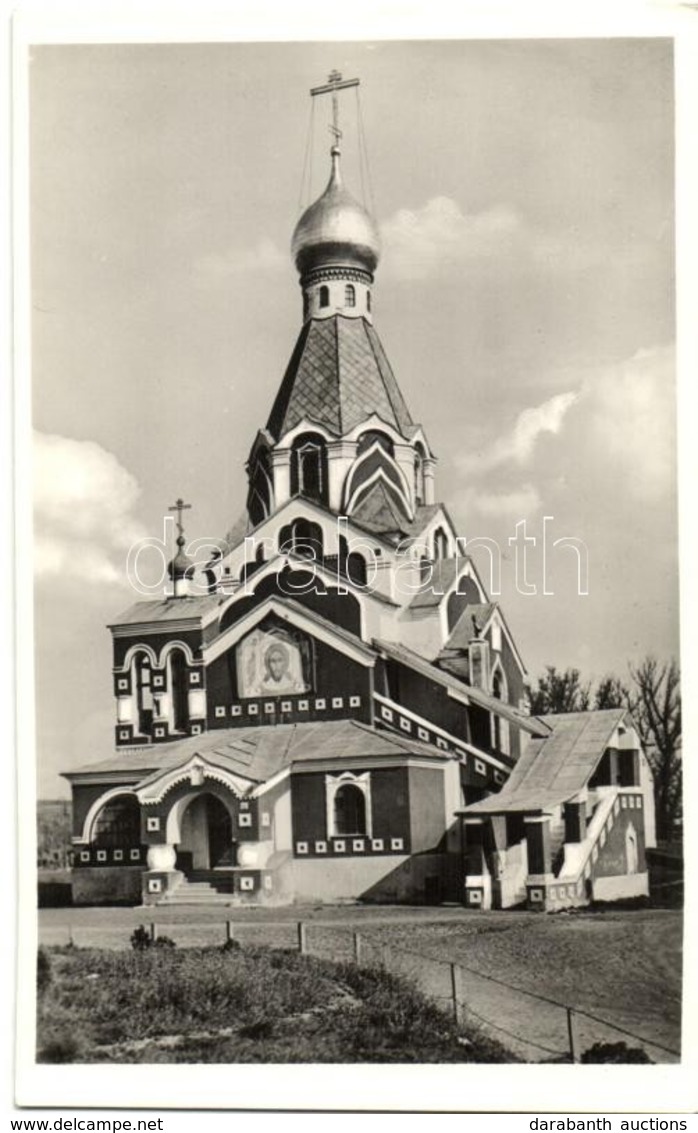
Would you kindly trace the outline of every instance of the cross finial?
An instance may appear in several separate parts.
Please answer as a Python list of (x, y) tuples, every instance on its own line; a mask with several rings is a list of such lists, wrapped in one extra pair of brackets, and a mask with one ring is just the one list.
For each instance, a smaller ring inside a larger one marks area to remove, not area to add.
[(335, 147), (343, 134), (339, 127), (338, 90), (359, 86), (360, 79), (343, 80), (341, 73), (336, 69), (331, 71), (325, 85), (310, 89), (311, 97), (327, 93), (332, 94), (332, 124), (328, 127), (335, 140)]
[(169, 507), (169, 511), (177, 511), (177, 521), (178, 537), (177, 541), (178, 545), (183, 545), (184, 539), (182, 520), (182, 514), (183, 510), (191, 509), (192, 505), (185, 504), (181, 497), (177, 499), (175, 504)]

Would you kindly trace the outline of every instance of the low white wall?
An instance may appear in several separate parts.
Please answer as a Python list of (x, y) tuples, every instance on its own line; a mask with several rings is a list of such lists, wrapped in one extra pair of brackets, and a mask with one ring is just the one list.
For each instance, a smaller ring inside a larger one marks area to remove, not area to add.
[(648, 875), (646, 872), (626, 875), (594, 878), (592, 884), (592, 895), (594, 900), (609, 901), (618, 899), (648, 895), (649, 891)]

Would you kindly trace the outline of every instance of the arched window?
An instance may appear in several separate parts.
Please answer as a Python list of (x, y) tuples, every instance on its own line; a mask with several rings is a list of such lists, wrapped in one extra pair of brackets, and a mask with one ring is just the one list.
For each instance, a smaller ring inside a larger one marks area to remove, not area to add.
[(392, 439), (385, 433), (379, 430), (367, 430), (359, 437), (357, 448), (357, 457), (361, 455), (377, 443), (392, 457), (394, 457), (394, 445)]
[(434, 533), (433, 538), (433, 554), (434, 560), (437, 560), (448, 557), (449, 546), (447, 534), (443, 528), (439, 527)]
[(300, 495), (321, 503), (327, 504), (327, 462), (326, 445), (323, 437), (319, 434), (309, 433), (299, 437), (293, 442), (291, 461), (291, 495)]
[(323, 538), (322, 527), (302, 517), (283, 527), (279, 536), (279, 547), (280, 553), (293, 554), (319, 562), (323, 560)]
[(334, 798), (334, 831), (336, 835), (366, 835), (366, 800), (363, 792), (359, 787), (349, 783), (345, 783), (337, 789)]
[(170, 726), (174, 732), (186, 732), (189, 724), (188, 699), (187, 668), (186, 658), (180, 649), (175, 649), (168, 655), (168, 684), (170, 692)]
[(423, 447), (418, 441), (415, 446), (414, 471), (414, 485), (415, 503), (419, 505), (424, 503), (424, 472), (423, 465), (425, 454)]
[(102, 848), (136, 848), (141, 844), (140, 808), (135, 796), (120, 795), (108, 802), (98, 813), (92, 831), (92, 844)]
[(153, 717), (153, 704), (151, 674), (151, 660), (146, 652), (137, 652), (134, 656), (132, 662), (132, 686), (135, 690), (136, 698), (137, 722), (138, 734), (143, 736), (151, 734)]
[[(509, 753), (509, 723), (496, 713), (492, 713), (492, 743), (495, 750), (505, 754)], [(498, 666), (494, 671), (492, 677), (492, 695), (496, 699), (506, 703), (508, 696), (505, 678), (501, 670)]]
[(249, 488), (247, 506), (251, 521), (254, 526), (260, 523), (269, 515), (271, 510), (272, 478), (268, 452), (262, 448), (257, 454), (249, 474)]
[(345, 287), (345, 307), (354, 307), (356, 303), (356, 298), (355, 287), (351, 284), (347, 284)]
[(326, 285), (322, 285), (319, 290), (319, 308), (325, 308), (329, 306), (329, 289)]

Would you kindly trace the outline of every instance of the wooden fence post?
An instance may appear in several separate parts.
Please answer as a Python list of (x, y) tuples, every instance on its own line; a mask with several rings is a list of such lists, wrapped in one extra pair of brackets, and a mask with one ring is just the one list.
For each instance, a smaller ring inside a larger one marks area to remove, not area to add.
[(456, 1026), (460, 1026), (463, 1020), (462, 1001), (462, 972), (459, 966), (454, 963), (450, 963), (451, 989), (453, 1017)]
[(298, 946), (300, 954), (305, 954), (307, 951), (307, 923), (300, 921), (297, 926), (298, 930)]
[(156, 925), (153, 921), (150, 925), (150, 936), (152, 941), (155, 942), (156, 940)]
[(566, 1007), (567, 1019), (567, 1024), (569, 1043), (570, 1058), (572, 1063), (575, 1063), (579, 1061), (576, 1046), (573, 1022), (573, 1009)]
[(226, 920), (226, 943), (231, 943), (234, 939), (234, 928), (232, 920)]
[(362, 956), (362, 944), (360, 934), (357, 932), (353, 932), (353, 952), (354, 962), (357, 966), (361, 966)]

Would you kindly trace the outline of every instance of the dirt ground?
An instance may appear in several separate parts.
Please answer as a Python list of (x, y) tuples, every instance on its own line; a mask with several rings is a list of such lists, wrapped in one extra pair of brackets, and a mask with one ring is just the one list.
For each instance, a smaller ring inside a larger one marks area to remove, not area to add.
[(548, 915), (526, 912), (477, 912), (460, 908), (317, 906), (259, 909), (179, 906), (153, 909), (43, 909), (39, 911), (39, 942), (113, 948), (128, 947), (130, 934), (137, 925), (154, 923), (158, 932), (171, 936), (180, 946), (222, 943), (228, 919), (241, 943), (294, 947), (298, 942), (297, 922), (305, 921), (308, 952), (336, 959), (351, 959), (355, 949), (354, 933), (359, 932), (363, 962), (381, 963), (412, 978), (424, 990), (447, 1006), (453, 994), (451, 963), (458, 964), (459, 995), (467, 1017), (527, 1059), (539, 1061), (567, 1055), (570, 1045), (567, 1005), (572, 1008), (573, 1041), (578, 1054), (598, 1040), (643, 1047), (654, 1061), (677, 1062), (680, 1047), (682, 918), (680, 910), (614, 910)]

